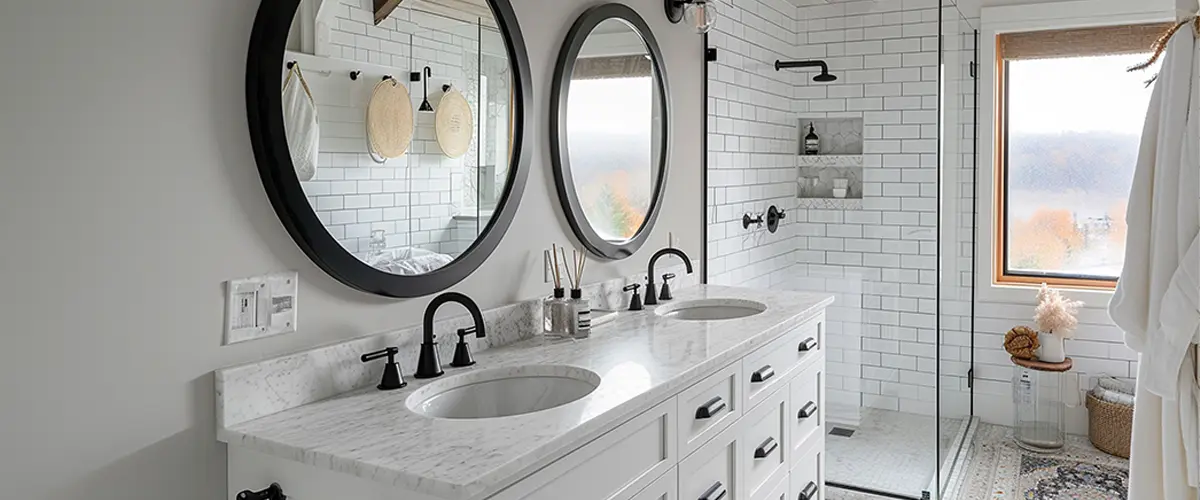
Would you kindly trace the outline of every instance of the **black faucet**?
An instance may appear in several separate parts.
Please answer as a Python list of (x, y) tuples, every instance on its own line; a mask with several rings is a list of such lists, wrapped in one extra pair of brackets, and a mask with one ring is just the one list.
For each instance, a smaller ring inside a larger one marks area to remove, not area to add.
[(690, 258), (680, 249), (667, 247), (658, 251), (649, 259), (647, 274), (647, 288), (644, 301), (644, 305), (656, 305), (660, 299), (657, 292), (654, 280), (656, 262), (659, 258), (669, 254), (675, 255), (681, 258), (685, 265), (688, 274), (693, 274), (693, 267)]
[(475, 334), (480, 338), (485, 337), (485, 327), (481, 312), (477, 304), (464, 294), (456, 292), (446, 292), (434, 298), (428, 305), (424, 315), (423, 324), (423, 336), (417, 370), (413, 377), (420, 379), (433, 378), (443, 375), (437, 348), (437, 344), (433, 329), (433, 324), (435, 313), (440, 306), (449, 302), (456, 302), (464, 306), (473, 318)]

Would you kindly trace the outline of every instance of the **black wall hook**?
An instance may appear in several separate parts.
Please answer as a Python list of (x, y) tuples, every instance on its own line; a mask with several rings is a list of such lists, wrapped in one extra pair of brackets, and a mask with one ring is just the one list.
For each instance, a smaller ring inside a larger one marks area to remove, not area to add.
[(286, 68), (290, 70), (291, 69), (297, 64), (297, 61), (290, 61), (286, 63)]
[(361, 73), (361, 71), (357, 70), (351, 70), (349, 74), (350, 79), (356, 81)]
[(430, 66), (426, 66), (422, 69), (425, 76), (423, 83), (423, 100), (419, 108), (419, 111), (430, 112), (435, 111), (428, 99), (428, 81), (432, 74)]

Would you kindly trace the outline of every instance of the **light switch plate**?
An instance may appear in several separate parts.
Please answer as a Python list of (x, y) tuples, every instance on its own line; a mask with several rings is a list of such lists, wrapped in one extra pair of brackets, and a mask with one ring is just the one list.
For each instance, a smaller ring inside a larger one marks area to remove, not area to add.
[(254, 277), (230, 280), (226, 285), (226, 302), (225, 345), (236, 343), (279, 334), (292, 332), (296, 330), (298, 303), (298, 276), (296, 272), (285, 272)]

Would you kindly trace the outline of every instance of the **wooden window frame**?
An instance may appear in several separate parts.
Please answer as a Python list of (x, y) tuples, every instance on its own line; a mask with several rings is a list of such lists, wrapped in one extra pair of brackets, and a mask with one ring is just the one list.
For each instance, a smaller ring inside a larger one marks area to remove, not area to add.
[(1036, 286), (1044, 284), (1058, 288), (1106, 291), (1115, 290), (1118, 279), (1096, 276), (1072, 275), (1059, 273), (1047, 274), (1012, 272), (1007, 268), (1008, 258), (1007, 215), (1008, 185), (1007, 180), (1008, 160), (1007, 156), (1009, 87), (1008, 82), (1009, 73), (1007, 63), (1002, 54), (997, 40), (997, 45), (995, 65), (996, 107), (994, 111), (995, 120), (994, 177), (993, 181), (995, 205), (993, 227), (993, 283), (999, 285)]

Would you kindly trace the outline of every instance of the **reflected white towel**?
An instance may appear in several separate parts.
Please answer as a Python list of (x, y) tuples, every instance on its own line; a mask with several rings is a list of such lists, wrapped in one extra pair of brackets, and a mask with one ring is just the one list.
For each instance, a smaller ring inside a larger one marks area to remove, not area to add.
[(286, 138), (296, 174), (300, 181), (310, 181), (315, 175), (319, 150), (319, 123), (315, 103), (297, 64), (293, 64), (285, 80), (282, 97), (282, 104)]

